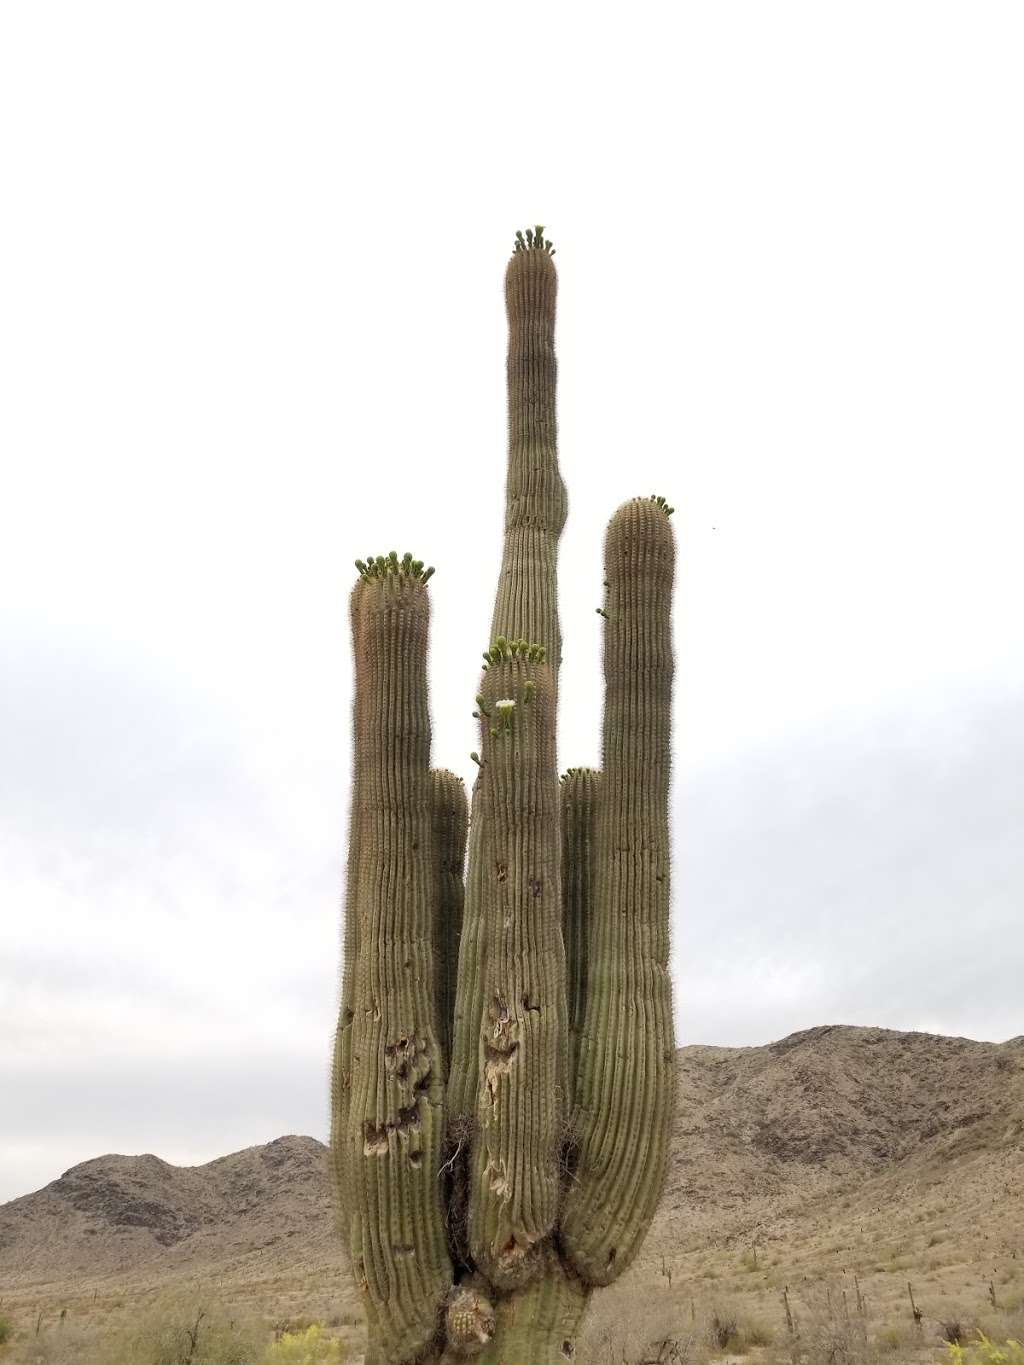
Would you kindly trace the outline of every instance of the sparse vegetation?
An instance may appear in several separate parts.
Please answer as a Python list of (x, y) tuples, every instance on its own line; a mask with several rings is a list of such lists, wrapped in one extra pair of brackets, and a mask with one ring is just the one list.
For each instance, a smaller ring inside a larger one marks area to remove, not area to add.
[(947, 1343), (947, 1352), (950, 1365), (1024, 1365), (1024, 1346), (1019, 1340), (1011, 1338), (1000, 1344), (979, 1332), (973, 1342), (968, 1346), (955, 1342)]
[(268, 1347), (262, 1358), (261, 1365), (326, 1365), (346, 1361), (347, 1353), (339, 1340), (324, 1336), (320, 1324), (312, 1324), (304, 1330), (283, 1333), (273, 1344)]

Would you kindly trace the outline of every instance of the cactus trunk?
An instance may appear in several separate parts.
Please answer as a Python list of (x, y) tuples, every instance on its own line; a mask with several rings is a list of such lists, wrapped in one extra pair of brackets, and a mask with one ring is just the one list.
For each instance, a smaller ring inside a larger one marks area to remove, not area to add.
[(508, 323), (508, 458), (502, 563), (476, 713), (480, 734), (465, 887), (466, 798), (459, 778), (431, 768), (426, 679), (429, 568), (395, 553), (361, 562), (351, 607), (355, 665), (354, 756), (341, 1006), (333, 1062), (331, 1169), (338, 1209), (367, 1311), (370, 1365), (454, 1364), (473, 1357), (487, 1365), (561, 1365), (573, 1358), (588, 1296), (633, 1261), (655, 1210), (663, 1178), (673, 1098), (673, 1042), (668, 972), (668, 806), (673, 540), (664, 498), (635, 499), (613, 517), (606, 542), (604, 769), (556, 771), (556, 708), (562, 643), (557, 600), (557, 555), (567, 504), (557, 456), (554, 331), (557, 282), (551, 246), (540, 227), (518, 237), (505, 282)]

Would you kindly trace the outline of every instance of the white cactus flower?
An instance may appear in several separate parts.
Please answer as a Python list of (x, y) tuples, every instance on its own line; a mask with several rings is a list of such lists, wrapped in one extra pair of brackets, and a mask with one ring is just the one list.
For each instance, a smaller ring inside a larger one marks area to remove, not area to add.
[(515, 703), (514, 699), (503, 699), (496, 701), (495, 706), (498, 713), (504, 717), (510, 715), (515, 707)]

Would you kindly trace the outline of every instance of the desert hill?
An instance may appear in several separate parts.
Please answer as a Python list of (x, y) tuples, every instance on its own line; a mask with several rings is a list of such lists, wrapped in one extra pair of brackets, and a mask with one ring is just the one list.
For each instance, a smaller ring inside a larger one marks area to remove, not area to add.
[[(871, 1028), (836, 1026), (807, 1030), (760, 1048), (685, 1047), (677, 1053), (678, 1090), (673, 1151), (664, 1199), (639, 1264), (601, 1299), (601, 1315), (613, 1318), (622, 1299), (658, 1295), (658, 1312), (708, 1289), (747, 1297), (838, 1272), (858, 1275), (878, 1301), (904, 1290), (908, 1274), (918, 1276), (918, 1297), (977, 1299), (1003, 1267), (1012, 1279), (1024, 1265), (1024, 1037), (999, 1044)], [(0, 1285), (8, 1303), (85, 1302), (188, 1276), (214, 1279), (226, 1293), (280, 1301), (282, 1312), (321, 1312), (341, 1299), (359, 1317), (333, 1225), (323, 1145), (311, 1137), (289, 1136), (191, 1168), (177, 1168), (153, 1156), (102, 1156), (75, 1166), (43, 1189), (0, 1207)]]

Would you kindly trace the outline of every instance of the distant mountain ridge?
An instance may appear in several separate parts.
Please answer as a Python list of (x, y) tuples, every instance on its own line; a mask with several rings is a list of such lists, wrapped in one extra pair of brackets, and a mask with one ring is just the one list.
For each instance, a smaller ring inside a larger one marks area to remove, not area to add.
[[(677, 1053), (678, 1092), (672, 1155), (666, 1191), (643, 1255), (682, 1262), (711, 1248), (790, 1241), (800, 1226), (828, 1214), (841, 1240), (844, 1225), (834, 1206), (843, 1191), (848, 1225), (862, 1228), (903, 1200), (942, 1186), (953, 1220), (979, 1217), (989, 1200), (1019, 1197), (1024, 1181), (1024, 1035), (1000, 1044), (871, 1028), (826, 1025), (755, 1048), (685, 1047)], [(98, 1157), (73, 1167), (43, 1189), (0, 1206), (0, 1277), (8, 1289), (74, 1284), (111, 1277), (138, 1282), (202, 1271), (227, 1280), (310, 1264), (344, 1273), (326, 1177), (326, 1148), (312, 1137), (287, 1136), (192, 1168), (177, 1168), (152, 1155)]]

